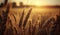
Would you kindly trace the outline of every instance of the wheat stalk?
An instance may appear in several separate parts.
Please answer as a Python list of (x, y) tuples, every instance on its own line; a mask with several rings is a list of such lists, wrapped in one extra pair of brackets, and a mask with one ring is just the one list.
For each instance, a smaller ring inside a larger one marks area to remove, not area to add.
[(19, 27), (21, 27), (24, 16), (24, 9), (19, 22)]
[(32, 9), (31, 8), (25, 18), (24, 22), (23, 27), (25, 27), (29, 17), (31, 13)]

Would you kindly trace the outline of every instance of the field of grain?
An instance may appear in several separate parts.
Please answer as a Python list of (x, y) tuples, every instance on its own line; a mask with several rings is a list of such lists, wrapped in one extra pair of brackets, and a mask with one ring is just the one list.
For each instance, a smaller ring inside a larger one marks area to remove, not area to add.
[[(60, 14), (60, 8), (39, 8), (39, 7), (29, 7), (29, 8), (25, 8), (25, 7), (24, 8), (9, 8), (7, 7), (7, 8), (0, 8), (0, 17), (2, 17), (2, 18), (0, 18), (0, 30), (5, 32), (0, 32), (0, 34), (2, 33), (2, 34), (4, 34), (4, 35), (51, 35), (51, 32), (54, 26), (54, 23), (57, 20), (57, 15), (59, 15)], [(2, 23), (4, 23), (4, 21), (6, 21), (6, 23), (4, 25)], [(3, 30), (1, 29), (2, 27), (3, 26), (4, 29)], [(4, 20), (4, 21), (1, 21), (1, 19)], [(4, 15), (5, 17), (3, 17)], [(5, 18), (6, 20), (4, 20)], [(5, 28), (4, 27), (5, 26)], [(7, 13), (8, 12), (8, 13)], [(5, 30), (4, 30), (5, 29)]]

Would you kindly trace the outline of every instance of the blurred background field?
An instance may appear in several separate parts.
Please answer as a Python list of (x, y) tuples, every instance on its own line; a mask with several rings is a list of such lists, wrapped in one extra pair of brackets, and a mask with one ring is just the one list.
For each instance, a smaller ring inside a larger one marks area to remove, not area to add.
[[(35, 31), (37, 29), (37, 32), (34, 32), (37, 33), (40, 30), (38, 28), (41, 28), (38, 26), (46, 21), (49, 19), (53, 17), (54, 19), (56, 19), (56, 15), (59, 15), (60, 12), (60, 8), (39, 8), (39, 7), (28, 7), (28, 8), (11, 8), (9, 9), (9, 14), (8, 14), (8, 17), (10, 17), (10, 19), (9, 20), (11, 20), (12, 23), (12, 26), (15, 27), (18, 33), (18, 34), (20, 33), (21, 34), (21, 31), (19, 31), (21, 29), (19, 28), (19, 22), (20, 22), (20, 19), (23, 12), (24, 11), (24, 18), (23, 17), (22, 26), (24, 22), (25, 17), (26, 17), (27, 13), (29, 12), (30, 8), (32, 8), (30, 16), (26, 24), (26, 30), (25, 31), (26, 32), (25, 35), (28, 35), (28, 33), (27, 32), (29, 32), (28, 30), (29, 30), (29, 23), (31, 23), (31, 25), (33, 25), (33, 27), (36, 27)], [(6, 11), (6, 8), (0, 8), (0, 12), (1, 12), (0, 14), (2, 13), (2, 11)], [(7, 26), (7, 28), (9, 28), (9, 21), (8, 20), (6, 26)], [(13, 16), (13, 15), (15, 15)], [(15, 17), (14, 17), (15, 16)], [(49, 25), (49, 24), (48, 24)], [(42, 26), (43, 26), (43, 25)], [(48, 27), (48, 26), (47, 26)], [(32, 31), (32, 30), (31, 30)], [(23, 33), (23, 32), (22, 32)], [(16, 33), (15, 34), (16, 34)], [(37, 35), (37, 34), (36, 35)]]
[(60, 6), (59, 5), (55, 5), (51, 6), (53, 5), (49, 6), (51, 5), (47, 6), (43, 6), (31, 5), (24, 5), (23, 2), (22, 3), (21, 1), (19, 6), (16, 5), (16, 2), (10, 3), (12, 2), (8, 3), (8, 0), (5, 0), (5, 2), (0, 4), (0, 35), (60, 35)]

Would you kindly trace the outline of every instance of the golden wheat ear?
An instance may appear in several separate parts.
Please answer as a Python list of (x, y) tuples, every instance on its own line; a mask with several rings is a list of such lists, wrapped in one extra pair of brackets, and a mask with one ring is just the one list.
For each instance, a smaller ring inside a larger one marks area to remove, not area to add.
[(27, 14), (24, 21), (23, 27), (25, 28), (27, 22), (32, 10), (32, 7)]
[(23, 21), (24, 15), (24, 9), (19, 22), (19, 27), (21, 27)]

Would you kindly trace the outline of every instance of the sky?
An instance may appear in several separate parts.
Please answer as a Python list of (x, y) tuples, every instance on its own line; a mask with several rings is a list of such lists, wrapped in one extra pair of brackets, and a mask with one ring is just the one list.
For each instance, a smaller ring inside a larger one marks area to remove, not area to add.
[[(25, 3), (23, 4), (32, 5), (41, 5), (39, 6), (48, 5), (60, 5), (60, 0), (9, 0), (9, 2), (17, 2), (17, 4), (20, 5), (18, 3), (21, 2)], [(2, 2), (4, 2), (4, 0), (0, 0), (0, 4)]]

